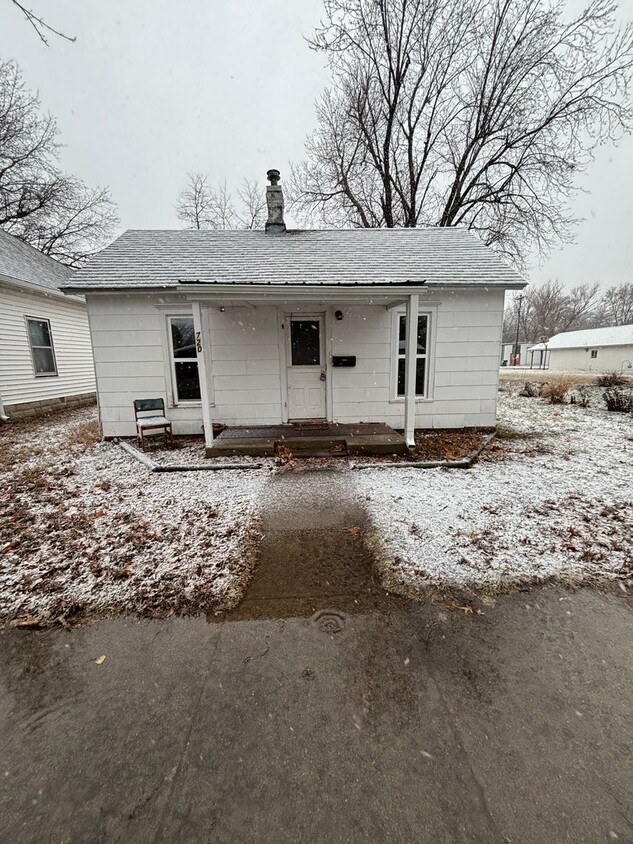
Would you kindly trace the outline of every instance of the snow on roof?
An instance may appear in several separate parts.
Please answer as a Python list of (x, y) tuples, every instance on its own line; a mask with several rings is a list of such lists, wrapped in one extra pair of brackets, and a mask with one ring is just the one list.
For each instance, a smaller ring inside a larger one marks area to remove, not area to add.
[(521, 288), (526, 281), (500, 257), (468, 230), (455, 228), (401, 229), (289, 230), (286, 234), (268, 235), (260, 231), (129, 230), (89, 261), (88, 265), (77, 272), (69, 288), (74, 290), (174, 287), (180, 282), (187, 283), (270, 285), (405, 284), (498, 286)]
[(46, 255), (33, 247), (4, 231), (0, 229), (0, 276), (38, 287), (58, 291), (74, 274), (73, 270)]
[(633, 345), (633, 324), (629, 325), (615, 326), (592, 329), (587, 329), (562, 333), (553, 336), (547, 344), (549, 349), (565, 349), (570, 348)]

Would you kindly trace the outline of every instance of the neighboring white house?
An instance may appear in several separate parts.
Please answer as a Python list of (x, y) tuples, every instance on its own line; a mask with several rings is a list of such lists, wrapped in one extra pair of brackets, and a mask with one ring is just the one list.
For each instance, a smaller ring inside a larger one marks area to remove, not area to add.
[(86, 306), (82, 298), (63, 294), (59, 288), (71, 281), (73, 271), (0, 229), (0, 415), (16, 418), (59, 406), (82, 403), (94, 399), (95, 379)]
[(86, 296), (90, 318), (103, 436), (134, 435), (133, 399), (164, 396), (175, 433), (200, 433), (203, 423), (208, 447), (212, 439), (212, 421), (232, 425), (276, 425), (294, 420), (319, 419), (342, 423), (379, 422), (404, 430), (411, 444), (415, 427), (494, 426), (505, 290), (524, 288), (525, 281), (472, 233), (458, 228), (290, 231), (283, 225), (281, 188), (274, 173), (267, 191), (269, 215), (266, 231), (128, 231), (79, 270), (66, 289)]
[(546, 343), (531, 347), (531, 351), (548, 354), (549, 369), (553, 371), (596, 371), (600, 372), (617, 371), (625, 371), (633, 369), (633, 325), (626, 325), (574, 331), (557, 334)]

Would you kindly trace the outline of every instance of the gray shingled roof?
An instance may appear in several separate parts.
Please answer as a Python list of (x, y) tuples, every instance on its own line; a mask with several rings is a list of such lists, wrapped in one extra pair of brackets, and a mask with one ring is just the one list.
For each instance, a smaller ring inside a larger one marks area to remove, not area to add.
[(0, 275), (18, 281), (34, 286), (51, 290), (59, 291), (61, 287), (68, 283), (70, 278), (74, 275), (74, 271), (4, 231), (0, 229)]
[(267, 235), (262, 231), (128, 230), (74, 275), (70, 289), (83, 290), (106, 288), (150, 288), (174, 286), (181, 282), (263, 285), (401, 284), (408, 283), (524, 286), (525, 280), (470, 231), (454, 228), (430, 228), (426, 229), (369, 229), (289, 231), (282, 235)]

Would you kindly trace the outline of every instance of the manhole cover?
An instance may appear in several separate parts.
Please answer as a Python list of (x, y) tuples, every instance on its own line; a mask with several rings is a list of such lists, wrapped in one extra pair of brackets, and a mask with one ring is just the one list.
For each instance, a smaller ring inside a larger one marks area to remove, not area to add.
[(345, 624), (345, 616), (341, 613), (330, 610), (318, 611), (312, 618), (312, 622), (317, 626), (320, 631), (330, 635), (335, 635), (340, 633), (344, 630)]

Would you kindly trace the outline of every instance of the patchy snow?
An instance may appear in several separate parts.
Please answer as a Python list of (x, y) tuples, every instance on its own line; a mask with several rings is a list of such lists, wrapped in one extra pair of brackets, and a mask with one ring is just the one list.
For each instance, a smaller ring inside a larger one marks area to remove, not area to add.
[(157, 615), (173, 612), (216, 612), (234, 605), (240, 598), (254, 563), (254, 546), (257, 535), (256, 502), (269, 474), (265, 471), (153, 474), (113, 443), (95, 443), (94, 410), (82, 410), (46, 421), (5, 427), (0, 431), (1, 443), (2, 509), (0, 517), (0, 623), (24, 618), (46, 624), (58, 618), (69, 621), (93, 613), (135, 612)]
[(426, 587), (500, 588), (555, 579), (569, 583), (603, 580), (633, 580), (633, 419), (623, 414), (611, 413), (597, 407), (553, 406), (543, 400), (501, 393), (499, 397), (499, 422), (510, 433), (524, 435), (500, 442), (471, 470), (384, 469), (359, 471), (355, 476), (356, 487), (365, 500), (373, 525), (367, 540), (377, 556), (387, 587), (413, 593)]

